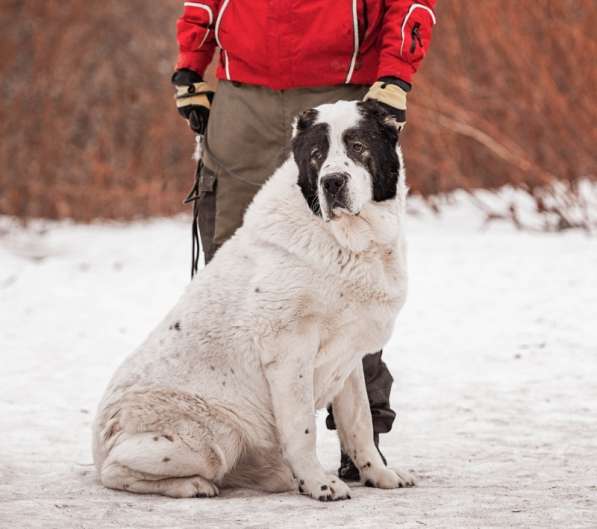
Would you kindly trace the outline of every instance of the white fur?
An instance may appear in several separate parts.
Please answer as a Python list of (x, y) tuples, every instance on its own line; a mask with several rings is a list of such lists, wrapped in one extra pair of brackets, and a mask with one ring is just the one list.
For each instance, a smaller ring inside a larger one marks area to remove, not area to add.
[[(404, 237), (404, 175), (396, 198), (379, 203), (364, 202), (358, 216), (343, 214), (328, 223), (311, 212), (297, 184), (298, 168), (291, 157), (278, 169), (254, 199), (245, 216), (244, 224), (189, 286), (178, 303), (141, 346), (117, 370), (99, 406), (94, 428), (94, 458), (102, 481), (107, 487), (179, 497), (217, 495), (220, 486), (249, 486), (271, 491), (291, 490), (298, 484), (303, 492), (321, 500), (349, 498), (349, 488), (335, 476), (326, 474), (315, 456), (315, 410), (332, 403), (341, 443), (360, 469), (361, 479), (384, 489), (413, 483), (411, 476), (386, 469), (373, 443), (372, 427), (361, 363), (363, 355), (380, 350), (389, 338), (406, 294), (406, 261)], [(321, 119), (329, 120), (333, 131), (341, 131), (355, 117), (334, 114), (334, 107), (322, 108)]]

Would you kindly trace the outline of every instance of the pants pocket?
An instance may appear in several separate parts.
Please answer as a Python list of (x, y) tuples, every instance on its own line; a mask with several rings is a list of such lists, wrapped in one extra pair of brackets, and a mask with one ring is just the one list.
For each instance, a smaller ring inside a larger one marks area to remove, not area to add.
[(217, 177), (215, 172), (204, 165), (201, 171), (199, 182), (198, 219), (201, 242), (204, 254), (205, 264), (209, 262), (217, 249), (214, 243), (216, 200)]

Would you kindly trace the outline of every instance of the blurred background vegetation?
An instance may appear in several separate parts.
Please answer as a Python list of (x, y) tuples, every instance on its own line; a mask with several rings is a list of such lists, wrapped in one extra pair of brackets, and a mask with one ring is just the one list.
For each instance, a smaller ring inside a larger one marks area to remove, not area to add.
[[(128, 218), (185, 212), (181, 202), (193, 181), (193, 136), (176, 111), (169, 79), (176, 59), (175, 22), (182, 9), (182, 0), (103, 0), (1, 0), (0, 11), (0, 213), (22, 217), (71, 218), (87, 221), (97, 218)], [(403, 140), (411, 188), (427, 197), (458, 188), (496, 188), (509, 182), (530, 192), (541, 209), (541, 191), (557, 180), (569, 200), (579, 179), (596, 178), (597, 122), (597, 2), (593, 0), (536, 0), (525, 2), (510, 0), (439, 0), (433, 42), (409, 100), (409, 123)]]

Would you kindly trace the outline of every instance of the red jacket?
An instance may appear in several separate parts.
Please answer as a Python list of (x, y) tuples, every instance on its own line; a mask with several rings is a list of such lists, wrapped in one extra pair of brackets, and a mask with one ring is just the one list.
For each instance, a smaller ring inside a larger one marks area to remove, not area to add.
[(410, 83), (413, 76), (429, 45), (435, 17), (433, 10), (436, 0), (221, 0), (184, 1), (184, 13), (177, 22), (177, 38), (179, 46), (178, 68), (187, 68), (203, 75), (217, 45), (221, 50), (217, 73), (218, 78), (265, 86), (275, 89), (342, 84), (371, 84), (381, 77), (394, 76)]

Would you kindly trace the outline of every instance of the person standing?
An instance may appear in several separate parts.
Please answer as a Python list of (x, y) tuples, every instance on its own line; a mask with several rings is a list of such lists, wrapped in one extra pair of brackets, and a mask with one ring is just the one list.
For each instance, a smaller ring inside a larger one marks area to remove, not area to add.
[[(245, 210), (259, 189), (284, 159), (290, 139), (293, 118), (306, 109), (340, 100), (376, 99), (401, 123), (406, 123), (406, 102), (413, 78), (430, 45), (432, 29), (436, 21), (434, 10), (436, 0), (304, 0), (300, 2), (285, 0), (270, 2), (255, 0), (203, 0), (184, 2), (184, 12), (177, 22), (178, 59), (172, 81), (176, 88), (176, 107), (196, 134), (205, 134), (202, 171), (199, 181), (199, 228), (206, 264), (241, 224)], [(363, 364), (374, 429), (375, 443), (379, 451), (379, 434), (391, 431), (395, 416), (390, 404), (390, 393), (393, 380), (380, 352), (363, 357)], [(203, 77), (217, 47), (220, 51), (217, 68), (218, 88), (215, 96)], [(359, 480), (359, 472), (348, 456), (342, 452), (339, 476), (346, 480)], [(331, 410), (325, 422), (330, 429), (336, 428)]]

